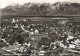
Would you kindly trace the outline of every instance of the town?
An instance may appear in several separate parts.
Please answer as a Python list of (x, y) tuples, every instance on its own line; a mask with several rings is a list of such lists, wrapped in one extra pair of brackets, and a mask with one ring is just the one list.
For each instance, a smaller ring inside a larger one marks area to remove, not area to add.
[(9, 19), (7, 18), (3, 20), (2, 18), (0, 29), (1, 29), (0, 38), (0, 55), (4, 56), (8, 55), (13, 56), (11, 55), (16, 56), (14, 55), (20, 56), (18, 55), (23, 56), (76, 56), (77, 53), (77, 56), (79, 56), (80, 54), (80, 18), (78, 17), (69, 17), (71, 18), (67, 17), (68, 18), (64, 17), (13, 17)]

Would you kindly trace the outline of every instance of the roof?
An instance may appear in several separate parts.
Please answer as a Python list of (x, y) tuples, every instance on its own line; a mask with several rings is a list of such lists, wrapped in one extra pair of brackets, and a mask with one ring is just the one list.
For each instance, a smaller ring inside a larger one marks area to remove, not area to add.
[(80, 54), (80, 51), (70, 49), (66, 50), (69, 52), (76, 53)]
[(10, 52), (11, 51), (15, 50), (21, 46), (19, 45), (14, 45), (7, 47), (3, 47), (2, 49)]
[(2, 55), (6, 54), (4, 55), (9, 54), (15, 55), (11, 52), (9, 52), (5, 50), (1, 49), (0, 50), (0, 54)]

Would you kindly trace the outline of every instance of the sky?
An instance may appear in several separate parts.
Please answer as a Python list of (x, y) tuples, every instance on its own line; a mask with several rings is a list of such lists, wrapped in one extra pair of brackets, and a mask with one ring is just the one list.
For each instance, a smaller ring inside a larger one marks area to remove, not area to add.
[(16, 4), (17, 3), (21, 4), (30, 2), (37, 3), (54, 3), (58, 1), (64, 2), (65, 1), (72, 2), (76, 2), (80, 3), (80, 0), (0, 0), (0, 8), (3, 8), (11, 4)]

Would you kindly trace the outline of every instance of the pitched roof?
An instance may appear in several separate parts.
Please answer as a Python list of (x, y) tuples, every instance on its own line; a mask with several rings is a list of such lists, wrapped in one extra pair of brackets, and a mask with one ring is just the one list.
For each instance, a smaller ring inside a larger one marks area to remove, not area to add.
[(3, 47), (2, 49), (10, 52), (11, 51), (15, 50), (21, 46), (19, 45), (14, 45), (7, 47)]

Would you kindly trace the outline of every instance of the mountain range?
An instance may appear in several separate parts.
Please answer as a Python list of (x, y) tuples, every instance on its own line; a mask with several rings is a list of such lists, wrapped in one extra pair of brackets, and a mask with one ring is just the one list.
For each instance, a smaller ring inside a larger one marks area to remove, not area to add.
[(19, 15), (32, 16), (47, 16), (60, 15), (80, 15), (80, 3), (76, 3), (66, 2), (61, 2), (59, 1), (52, 4), (48, 3), (26, 3), (22, 5), (18, 4), (13, 5), (9, 5), (6, 7), (2, 9), (1, 10), (1, 15)]

